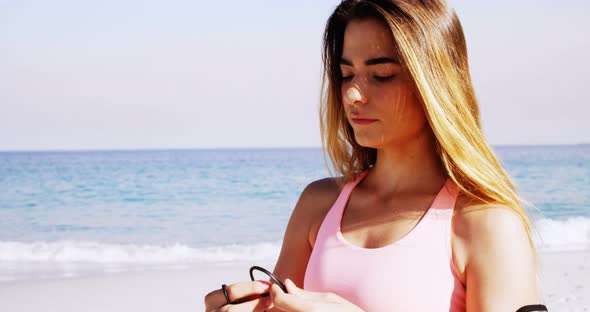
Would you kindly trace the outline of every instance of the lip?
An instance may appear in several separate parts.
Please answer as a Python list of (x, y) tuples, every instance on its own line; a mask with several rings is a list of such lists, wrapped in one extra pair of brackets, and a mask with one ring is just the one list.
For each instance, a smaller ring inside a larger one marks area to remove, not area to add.
[(372, 123), (378, 120), (375, 119), (371, 119), (359, 118), (352, 118), (352, 122), (359, 125), (367, 125)]

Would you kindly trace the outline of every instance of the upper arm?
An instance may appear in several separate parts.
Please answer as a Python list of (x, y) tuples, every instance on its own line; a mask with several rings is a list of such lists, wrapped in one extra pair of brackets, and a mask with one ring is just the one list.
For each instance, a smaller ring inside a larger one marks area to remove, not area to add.
[(537, 268), (535, 253), (529, 242), (528, 236), (522, 219), (512, 210), (505, 208), (487, 208), (487, 209), (465, 212), (464, 223), (469, 234), (467, 241), (466, 284), (466, 303), (467, 311), (515, 311), (524, 305), (541, 303), (540, 295), (538, 291)]
[(327, 203), (329, 203), (331, 197), (330, 192), (333, 184), (330, 178), (327, 178), (310, 183), (303, 191), (293, 211), (290, 218), (285, 232), (279, 257), (275, 266), (273, 273), (282, 280), (289, 278), (299, 287), (303, 288), (303, 280), (308, 261), (311, 255), (312, 248), (309, 241), (310, 226), (314, 220), (321, 217)]

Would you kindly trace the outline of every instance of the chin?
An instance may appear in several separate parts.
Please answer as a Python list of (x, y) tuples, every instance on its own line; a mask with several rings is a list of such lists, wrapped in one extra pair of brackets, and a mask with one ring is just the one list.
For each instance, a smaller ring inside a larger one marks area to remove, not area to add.
[(359, 136), (355, 136), (356, 143), (363, 147), (368, 148), (373, 148), (377, 149), (381, 147), (383, 144), (382, 140), (378, 138), (368, 137), (364, 136), (360, 137)]

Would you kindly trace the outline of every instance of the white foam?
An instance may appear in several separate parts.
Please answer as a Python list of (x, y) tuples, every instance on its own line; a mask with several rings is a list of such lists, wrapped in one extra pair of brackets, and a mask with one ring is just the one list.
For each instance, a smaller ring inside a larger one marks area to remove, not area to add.
[(28, 242), (0, 241), (0, 261), (13, 262), (40, 262), (61, 263), (80, 262), (102, 264), (118, 263), (125, 264), (162, 264), (243, 261), (271, 261), (277, 258), (280, 250), (280, 242), (270, 243), (261, 243), (253, 245), (234, 245), (205, 248), (193, 248), (183, 244), (157, 245), (123, 244), (115, 244), (87, 241), (75, 241), (65, 240), (52, 242)]
[[(207, 263), (249, 261), (257, 261), (271, 262), (277, 259), (280, 251), (281, 242), (267, 242), (250, 245), (232, 245), (204, 248), (196, 248), (183, 244), (155, 245), (143, 244), (116, 244), (87, 241), (80, 241), (62, 240), (64, 241), (46, 242), (42, 241), (34, 242), (0, 241), (0, 262), (64, 264), (73, 263), (112, 264), (160, 264), (171, 265), (187, 263)], [(541, 251), (559, 251), (590, 250), (590, 218), (576, 217), (564, 220), (542, 219), (535, 221), (542, 239), (534, 238)]]
[(574, 217), (563, 220), (543, 219), (536, 220), (535, 223), (539, 231), (542, 241), (535, 236), (535, 241), (540, 250), (552, 252), (557, 251), (567, 251), (590, 250), (590, 218), (584, 217)]

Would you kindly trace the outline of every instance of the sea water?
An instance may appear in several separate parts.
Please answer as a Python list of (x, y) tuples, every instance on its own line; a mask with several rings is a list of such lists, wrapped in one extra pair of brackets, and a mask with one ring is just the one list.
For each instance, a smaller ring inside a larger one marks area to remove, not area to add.
[[(98, 274), (163, 267), (174, 268), (201, 263), (241, 261), (261, 262), (276, 259), (287, 222), (301, 192), (310, 182), (329, 176), (320, 148), (299, 149), (142, 150), (138, 151), (0, 152), (0, 282), (9, 283), (19, 280), (70, 277), (93, 273)], [(590, 145), (570, 145), (566, 146), (537, 146), (493, 147), (502, 163), (514, 179), (522, 196), (537, 207), (530, 212), (543, 240), (538, 244), (542, 251), (590, 250)]]

